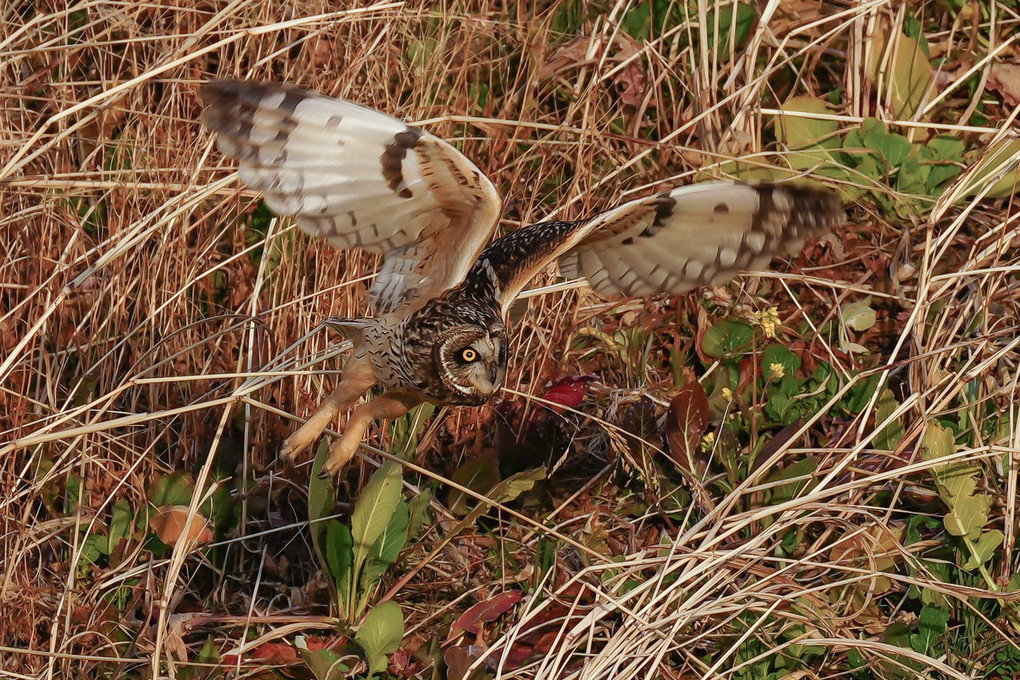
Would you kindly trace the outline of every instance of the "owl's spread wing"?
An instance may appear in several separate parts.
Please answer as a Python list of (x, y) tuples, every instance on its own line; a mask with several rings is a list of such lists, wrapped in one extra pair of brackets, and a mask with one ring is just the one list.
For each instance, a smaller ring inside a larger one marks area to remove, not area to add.
[(378, 314), (390, 312), (406, 303), (411, 310), (462, 281), (495, 229), (502, 205), (493, 185), (478, 168), (447, 142), (381, 113), (342, 100), (287, 85), (239, 81), (211, 81), (199, 91), (207, 107), (202, 119), (217, 134), (220, 151), (239, 160), (239, 177), (251, 187), (263, 191), (267, 205), (279, 215), (295, 216), (297, 225), (308, 234), (324, 238), (340, 248), (360, 248), (385, 256), (371, 293)]
[(831, 190), (792, 185), (754, 184), (720, 182), (688, 186), (626, 203), (617, 208), (579, 222), (547, 222), (523, 228), (491, 244), (479, 258), (494, 273), (502, 307), (505, 311), (527, 282), (548, 263), (558, 258), (562, 274), (569, 278), (583, 275), (602, 296), (640, 296), (658, 293), (681, 294), (696, 286), (722, 284), (743, 270), (763, 269), (777, 253), (799, 251), (805, 240), (841, 222), (845, 217), (837, 194)]

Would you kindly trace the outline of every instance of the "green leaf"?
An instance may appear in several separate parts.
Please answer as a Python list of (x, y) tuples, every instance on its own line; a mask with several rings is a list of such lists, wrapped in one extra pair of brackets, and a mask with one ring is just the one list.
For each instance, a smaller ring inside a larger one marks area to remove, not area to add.
[(128, 501), (121, 499), (116, 502), (112, 509), (112, 515), (108, 535), (108, 547), (106, 551), (108, 555), (112, 553), (121, 540), (125, 540), (129, 539), (131, 535), (134, 516)]
[(310, 531), (314, 550), (321, 564), (326, 564), (323, 546), (327, 529), (325, 518), (331, 515), (334, 507), (335, 489), (335, 475), (330, 475), (325, 478), (320, 478), (320, 473), (329, 456), (329, 439), (324, 437), (317, 451), (312, 463), (308, 489), (308, 510)]
[(365, 653), (369, 668), (369, 678), (385, 670), (387, 665), (387, 655), (397, 650), (403, 637), (404, 627), (402, 613), (399, 606), (390, 599), (373, 607), (369, 612), (355, 636), (355, 640)]
[(802, 362), (798, 355), (782, 345), (771, 345), (762, 352), (762, 374), (766, 376), (771, 375), (771, 366), (774, 364), (782, 364), (785, 375), (790, 376), (794, 375), (800, 367)]
[(987, 532), (982, 533), (976, 541), (970, 541), (969, 547), (971, 554), (969, 558), (962, 568), (968, 571), (976, 569), (987, 562), (994, 556), (995, 552), (1002, 543), (1004, 536), (1002, 532), (998, 530), (992, 530)]
[(928, 655), (939, 656), (936, 652), (936, 645), (938, 641), (947, 631), (947, 624), (950, 617), (950, 612), (925, 604), (918, 618), (918, 633), (910, 635), (910, 645), (916, 652)]
[(933, 196), (940, 194), (942, 185), (958, 176), (962, 170), (963, 154), (965, 147), (963, 141), (949, 135), (938, 135), (927, 142), (918, 152), (918, 159), (928, 170), (926, 182), (927, 193)]
[(877, 316), (875, 310), (870, 307), (872, 301), (871, 296), (866, 296), (864, 299), (841, 306), (841, 314), (844, 324), (848, 327), (856, 331), (864, 331), (874, 326), (877, 320)]
[(803, 116), (796, 114), (832, 115), (825, 101), (811, 96), (798, 96), (788, 100), (781, 106), (782, 114), (776, 116), (776, 140), (786, 147), (787, 151), (785, 158), (791, 168), (798, 170), (807, 170), (833, 160), (832, 150), (839, 149), (841, 144), (838, 134), (839, 125), (837, 121)]
[(963, 196), (973, 196), (979, 194), (988, 183), (994, 184), (986, 196), (992, 198), (1000, 198), (1013, 195), (1020, 184), (1020, 138), (1008, 138), (999, 141), (990, 148), (984, 151), (967, 176), (962, 191)]
[(367, 595), (375, 586), (377, 581), (397, 558), (407, 542), (407, 531), (409, 519), (409, 507), (407, 503), (401, 500), (392, 516), (391, 521), (383, 533), (372, 547), (364, 566), (360, 579), (361, 592)]
[(766, 404), (766, 410), (769, 416), (774, 420), (783, 424), (789, 424), (793, 419), (789, 417), (791, 409), (795, 403), (788, 394), (780, 390), (776, 390), (769, 395)]
[(711, 9), (705, 13), (705, 24), (701, 29), (702, 33), (707, 35), (709, 45), (715, 47), (716, 51), (720, 58), (727, 58), (730, 53), (731, 41), (731, 30), (733, 34), (732, 44), (738, 48), (745, 44), (757, 20), (757, 12), (751, 4), (741, 2), (712, 3), (708, 6), (718, 8), (720, 16), (716, 18), (717, 9)]
[(896, 186), (898, 191), (907, 194), (922, 195), (926, 195), (927, 191), (927, 178), (929, 169), (921, 164), (916, 154), (911, 154), (902, 160), (897, 177)]
[[(495, 453), (488, 453), (468, 460), (459, 467), (452, 475), (452, 481), (472, 491), (483, 494), (500, 482), (499, 462)], [(458, 489), (454, 488), (450, 492), (448, 503), (449, 508), (452, 513), (459, 516), (463, 516), (469, 511), (472, 497)]]
[(909, 140), (904, 136), (889, 132), (884, 122), (874, 118), (868, 118), (861, 124), (860, 135), (864, 147), (874, 152), (878, 158), (884, 161), (887, 167), (891, 169), (899, 166), (912, 150), (912, 146)]
[(424, 489), (410, 501), (408, 529), (407, 534), (409, 540), (416, 539), (429, 517), (429, 506), (434, 497), (432, 491), (428, 488)]
[(735, 353), (746, 348), (752, 343), (753, 333), (751, 326), (743, 322), (728, 320), (720, 320), (707, 330), (702, 339), (704, 353), (708, 356), (717, 359), (721, 359), (730, 354)]
[(897, 32), (890, 37), (887, 33), (879, 33), (876, 37), (869, 70), (876, 83), (885, 88), (881, 95), (890, 105), (892, 116), (901, 119), (910, 119), (929, 99), (934, 92), (934, 72), (923, 49), (917, 40)]
[(176, 472), (168, 476), (159, 478), (150, 488), (148, 496), (151, 503), (158, 508), (167, 505), (190, 505), (194, 486), (192, 481), (186, 473)]
[(401, 468), (391, 461), (384, 464), (372, 477), (360, 495), (352, 515), (351, 528), (354, 546), (354, 579), (356, 583), (362, 567), (373, 546), (386, 529), (401, 499)]
[[(903, 438), (905, 430), (901, 418), (897, 417), (874, 436), (874, 444), (877, 449), (889, 451), (894, 451)], [(895, 399), (891, 390), (885, 388), (880, 395), (876, 405), (876, 413), (875, 420), (876, 426), (884, 422), (892, 416), (900, 405)]]
[[(945, 522), (947, 531), (952, 535), (973, 538), (978, 537), (988, 520), (989, 511), (992, 504), (992, 497), (987, 494), (974, 494), (972, 495), (962, 495), (953, 499), (950, 513), (946, 515)], [(967, 478), (973, 483), (973, 477)]]
[(314, 676), (316, 680), (343, 680), (350, 669), (339, 661), (343, 658), (338, 652), (324, 648), (313, 651), (299, 646), (297, 651)]
[(837, 134), (839, 127), (837, 121), (796, 115), (798, 113), (831, 116), (832, 112), (823, 100), (805, 95), (788, 99), (781, 107), (782, 114), (776, 116), (776, 132), (777, 140), (791, 150), (798, 150), (810, 148), (821, 148), (834, 149), (840, 147), (840, 140)]
[(772, 505), (778, 505), (796, 498), (802, 491), (812, 488), (817, 485), (817, 480), (810, 476), (818, 468), (819, 458), (814, 456), (809, 456), (787, 466), (781, 470), (771, 474), (768, 478), (768, 482), (776, 482), (808, 476), (808, 479), (800, 479), (796, 481), (774, 487), (771, 491), (771, 501)]
[(325, 539), (325, 560), (336, 585), (340, 609), (344, 610), (349, 607), (352, 597), (352, 576), (354, 556), (353, 547), (353, 539), (350, 529), (340, 521), (331, 520), (325, 523), (327, 529)]

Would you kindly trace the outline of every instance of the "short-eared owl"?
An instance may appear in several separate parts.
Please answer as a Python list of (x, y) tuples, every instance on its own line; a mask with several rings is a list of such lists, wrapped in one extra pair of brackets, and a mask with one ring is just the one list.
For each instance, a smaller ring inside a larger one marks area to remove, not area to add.
[(352, 339), (355, 345), (338, 386), (284, 445), (282, 455), (289, 459), (315, 440), (342, 408), (377, 386), (382, 393), (356, 408), (342, 437), (333, 445), (323, 473), (336, 473), (354, 454), (373, 419), (399, 417), (419, 403), (478, 405), (490, 400), (502, 386), (508, 359), (506, 311), (528, 281), (554, 260), (565, 277), (583, 276), (603, 296), (641, 296), (656, 293), (682, 294), (695, 286), (721, 284), (743, 270), (763, 268), (777, 252), (799, 250), (804, 240), (838, 223), (844, 215), (836, 193), (816, 188), (768, 184), (712, 183), (688, 186), (642, 198), (584, 220), (538, 222), (489, 243), (502, 212), (499, 194), (482, 172), (449, 143), (377, 111), (288, 85), (216, 80), (203, 86), (204, 123), (217, 133), (220, 151), (238, 160), (241, 180), (264, 193), (267, 205), (279, 215), (294, 216), (300, 229), (343, 248), (361, 248), (384, 257), (370, 294), (375, 314), (370, 318), (332, 320), (329, 324)]

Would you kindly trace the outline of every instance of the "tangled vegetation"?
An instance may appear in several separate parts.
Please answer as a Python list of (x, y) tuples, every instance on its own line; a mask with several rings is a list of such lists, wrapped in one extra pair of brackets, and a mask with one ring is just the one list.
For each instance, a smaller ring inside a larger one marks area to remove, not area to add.
[[(1020, 159), (1020, 10), (1014, 0), (718, 2), (553, 0), (539, 3), (202, 0), (192, 3), (14, 0), (0, 10), (0, 527), (0, 675), (14, 678), (727, 678), (753, 680), (1020, 677), (1020, 551), (1017, 546), (1020, 451), (1020, 214), (1014, 202)], [(820, 181), (842, 192), (850, 223), (767, 273), (677, 298), (607, 302), (550, 271), (513, 311), (511, 369), (501, 401), (480, 409), (420, 408), (372, 433), (359, 459), (335, 482), (314, 475), (323, 458), (287, 468), (276, 457), (281, 442), (333, 383), (347, 346), (319, 324), (327, 315), (357, 316), (376, 258), (310, 241), (244, 189), (199, 122), (198, 85), (215, 76), (296, 82), (416, 121), (453, 142), (489, 175), (505, 199), (504, 232), (547, 217), (578, 217), (654, 191), (712, 178)]]

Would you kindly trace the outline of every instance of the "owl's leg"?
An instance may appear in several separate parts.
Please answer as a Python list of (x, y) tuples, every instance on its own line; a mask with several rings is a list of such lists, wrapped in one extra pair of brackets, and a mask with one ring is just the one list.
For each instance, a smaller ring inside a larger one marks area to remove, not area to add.
[(280, 453), (283, 459), (289, 461), (318, 438), (324, 429), (334, 420), (341, 408), (353, 402), (376, 384), (377, 380), (370, 361), (363, 357), (350, 359), (343, 372), (343, 378), (334, 390), (320, 404), (304, 424), (285, 441)]
[(328, 459), (320, 473), (320, 478), (335, 475), (353, 457), (361, 443), (369, 425), (375, 420), (384, 419), (394, 419), (404, 415), (412, 408), (421, 403), (420, 399), (407, 395), (392, 393), (386, 393), (359, 406), (349, 419), (342, 438), (331, 446)]

